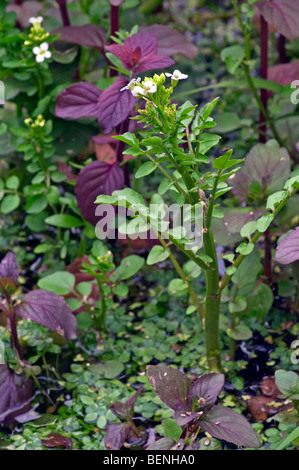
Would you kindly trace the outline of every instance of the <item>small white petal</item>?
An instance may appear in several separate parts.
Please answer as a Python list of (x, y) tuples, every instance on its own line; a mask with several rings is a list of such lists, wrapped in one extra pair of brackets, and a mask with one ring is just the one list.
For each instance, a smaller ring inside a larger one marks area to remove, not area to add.
[(168, 77), (172, 77), (172, 74), (170, 73), (165, 73), (165, 76)]
[(49, 47), (48, 43), (45, 42), (41, 44), (40, 47), (41, 49), (46, 51), (46, 49), (47, 51)]
[(48, 59), (51, 58), (51, 54), (52, 55), (50, 51), (46, 51), (44, 54), (44, 57)]
[(39, 55), (41, 51), (40, 47), (37, 47), (37, 46), (33, 48), (33, 52), (35, 55)]
[(137, 97), (139, 95), (144, 95), (144, 89), (138, 85), (134, 87), (131, 91), (132, 95), (135, 97)]
[(44, 55), (37, 55), (36, 58), (36, 62), (39, 62), (40, 63), (44, 61)]
[(32, 17), (29, 19), (29, 23), (33, 24), (36, 23), (42, 23), (43, 21), (43, 17), (39, 16), (40, 17)]

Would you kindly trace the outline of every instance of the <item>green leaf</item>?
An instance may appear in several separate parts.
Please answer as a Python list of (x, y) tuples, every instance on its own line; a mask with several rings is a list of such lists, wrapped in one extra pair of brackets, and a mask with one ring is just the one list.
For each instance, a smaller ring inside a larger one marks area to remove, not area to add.
[(274, 212), (276, 208), (285, 198), (287, 196), (287, 192), (283, 190), (284, 191), (280, 191), (276, 192), (275, 193), (270, 195), (267, 200), (266, 208), (273, 211)]
[(119, 375), (124, 369), (124, 364), (121, 362), (117, 360), (107, 360), (103, 366), (104, 374), (104, 375), (106, 379), (113, 379)]
[(252, 243), (248, 243), (248, 244), (243, 242), (236, 248), (236, 252), (241, 253), (239, 254), (247, 256), (252, 252), (254, 248), (254, 244)]
[(226, 64), (226, 66), (229, 72), (233, 75), (237, 70), (243, 61), (245, 57), (245, 51), (243, 47), (239, 45), (234, 45), (236, 46), (231, 46), (226, 48), (221, 51), (221, 58)]
[(17, 176), (13, 175), (7, 179), (5, 184), (6, 186), (6, 188), (13, 190), (17, 190), (19, 186), (20, 182), (19, 178)]
[(268, 228), (273, 220), (274, 216), (274, 214), (272, 213), (266, 213), (260, 218), (256, 221), (256, 227), (259, 232), (264, 233)]
[(202, 135), (200, 139), (200, 145), (199, 152), (203, 154), (204, 156), (207, 152), (207, 151), (218, 144), (221, 138), (219, 135), (206, 133)]
[(250, 339), (252, 336), (252, 332), (250, 328), (246, 325), (242, 323), (238, 324), (234, 329), (228, 328), (227, 331), (228, 336), (233, 339), (239, 341), (244, 341)]
[(143, 266), (145, 262), (145, 260), (141, 257), (136, 255), (132, 255), (127, 257), (122, 260), (120, 266), (116, 268), (114, 272), (111, 276), (110, 279), (114, 282), (120, 280), (125, 280), (130, 278), (134, 276)]
[(77, 284), (76, 289), (80, 294), (87, 297), (91, 294), (92, 290), (92, 285), (94, 285), (90, 282), (81, 282)]
[(291, 443), (296, 439), (299, 437), (299, 426), (293, 430), (278, 446), (275, 450), (283, 450)]
[(188, 286), (182, 279), (178, 278), (176, 279), (171, 280), (168, 286), (168, 292), (173, 295), (185, 295), (187, 292)]
[(277, 370), (275, 373), (275, 381), (278, 388), (283, 395), (290, 399), (295, 400), (299, 400), (299, 377), (294, 371)]
[(165, 260), (169, 257), (169, 251), (164, 249), (163, 246), (157, 245), (155, 245), (151, 250), (147, 258), (146, 264), (147, 263), (148, 265), (152, 265)]
[(75, 284), (75, 276), (68, 272), (62, 271), (58, 271), (43, 278), (38, 281), (38, 286), (42, 289), (56, 293), (58, 295), (66, 295), (70, 293), (73, 289)]
[(257, 230), (256, 223), (256, 221), (249, 221), (251, 222), (247, 222), (242, 228), (240, 232), (240, 233), (242, 237), (246, 237), (250, 239), (252, 234)]
[(162, 422), (163, 435), (166, 437), (174, 439), (176, 442), (179, 439), (182, 433), (182, 428), (175, 423), (174, 419), (170, 418), (166, 419)]
[(251, 317), (253, 316), (261, 320), (265, 319), (264, 318), (270, 310), (272, 306), (274, 297), (273, 298), (273, 293), (271, 289), (267, 284), (262, 283), (257, 285), (257, 287), (253, 290), (252, 295), (248, 297), (247, 302), (247, 308), (245, 313)]
[(118, 285), (112, 288), (113, 293), (119, 297), (126, 297), (128, 295), (129, 291), (129, 287), (125, 284), (118, 284)]
[(143, 163), (137, 171), (135, 175), (135, 177), (136, 179), (141, 178), (147, 175), (148, 175), (154, 171), (156, 167), (156, 163), (150, 161), (148, 162)]
[(3, 199), (1, 203), (1, 212), (5, 214), (7, 214), (11, 212), (17, 208), (19, 206), (20, 202), (20, 197), (17, 195), (6, 195)]
[(139, 142), (135, 135), (135, 134), (127, 132), (122, 135), (116, 135), (112, 137), (123, 142), (133, 147), (139, 147)]
[(206, 121), (207, 119), (210, 115), (213, 110), (219, 99), (219, 97), (216, 97), (213, 101), (208, 103), (199, 110), (199, 113), (203, 121)]
[(294, 191), (294, 189), (299, 189), (299, 175), (292, 177), (286, 181), (284, 188), (286, 190), (290, 193)]
[(240, 312), (245, 310), (247, 306), (247, 302), (245, 298), (242, 296), (237, 296), (234, 301), (229, 302), (229, 309), (230, 313), (233, 313)]
[(241, 121), (239, 117), (236, 113), (232, 112), (225, 112), (217, 118), (217, 124), (215, 128), (215, 131), (221, 133), (221, 134), (235, 130), (241, 127)]
[(51, 225), (62, 228), (76, 228), (80, 227), (85, 224), (82, 220), (74, 216), (66, 214), (56, 214), (46, 218), (45, 222), (50, 225)]
[(48, 201), (46, 196), (42, 194), (36, 194), (32, 196), (31, 196), (26, 200), (26, 204), (25, 208), (27, 213), (32, 214), (39, 213), (43, 211), (47, 206), (48, 205)]

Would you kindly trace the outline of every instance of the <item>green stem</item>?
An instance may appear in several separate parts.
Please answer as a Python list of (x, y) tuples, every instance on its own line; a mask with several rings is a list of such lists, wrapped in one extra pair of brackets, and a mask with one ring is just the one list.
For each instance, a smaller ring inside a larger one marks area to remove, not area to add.
[(204, 320), (204, 310), (202, 305), (188, 278), (174, 256), (170, 248), (158, 232), (157, 233), (158, 237), (161, 244), (164, 248), (166, 250), (168, 250), (170, 259), (179, 276), (180, 276), (183, 281), (183, 282), (187, 284), (189, 293), (195, 307), (196, 307), (198, 315), (200, 316), (202, 323)]
[(101, 304), (99, 315), (95, 314), (95, 318), (94, 325), (97, 330), (101, 330), (106, 329), (105, 324), (106, 316), (106, 312), (107, 308), (106, 307), (105, 296), (101, 281), (97, 276), (96, 279), (100, 294), (100, 306)]
[(203, 234), (203, 238), (205, 253), (213, 259), (212, 269), (205, 271), (206, 277), (206, 290), (205, 313), (205, 340), (207, 359), (210, 372), (219, 372), (221, 369), (220, 346), (219, 329), (220, 299), (221, 297), (219, 291), (219, 277), (218, 262), (215, 244), (212, 232), (210, 228), (206, 228), (206, 233)]

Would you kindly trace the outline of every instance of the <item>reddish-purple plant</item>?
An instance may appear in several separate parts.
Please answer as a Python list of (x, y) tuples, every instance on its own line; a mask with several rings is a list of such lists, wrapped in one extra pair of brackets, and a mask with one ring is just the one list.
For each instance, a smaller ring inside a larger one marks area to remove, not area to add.
[(240, 446), (255, 448), (260, 447), (260, 442), (255, 432), (245, 417), (227, 407), (215, 405), (217, 399), (224, 385), (224, 375), (219, 373), (211, 373), (203, 375), (193, 382), (183, 373), (171, 367), (165, 366), (147, 366), (147, 373), (150, 383), (161, 400), (174, 411), (174, 417), (175, 421), (178, 426), (184, 426), (181, 437), (192, 439), (192, 437), (197, 435), (199, 428), (216, 438), (225, 440)]
[(23, 368), (30, 368), (30, 364), (26, 363), (23, 359), (23, 352), (20, 345), (17, 332), (17, 316), (21, 317), (27, 320), (31, 320), (43, 325), (54, 331), (62, 336), (66, 339), (75, 339), (77, 335), (77, 322), (69, 307), (63, 298), (54, 293), (43, 290), (34, 290), (25, 294), (21, 299), (15, 300), (13, 296), (17, 290), (19, 271), (18, 263), (13, 253), (9, 252), (4, 258), (0, 264), (0, 309), (5, 315), (11, 330), (11, 344), (17, 355), (19, 362), (19, 368), (17, 373), (10, 369), (8, 365), (4, 364), (0, 365), (0, 421), (6, 424), (13, 421), (15, 417), (25, 412), (30, 408), (32, 384), (31, 380), (27, 379), (22, 373)]
[(121, 423), (111, 424), (106, 428), (105, 442), (106, 448), (110, 450), (119, 450), (123, 446), (127, 439), (133, 436), (139, 440), (143, 438), (143, 433), (136, 426), (133, 421), (135, 401), (145, 388), (142, 385), (124, 404), (118, 401), (111, 404), (110, 408), (114, 415), (118, 417), (122, 421)]
[(117, 44), (113, 44), (109, 46), (105, 46), (105, 50), (110, 52), (121, 60), (124, 68), (134, 73), (141, 73), (149, 70), (163, 68), (167, 68), (173, 65), (174, 61), (170, 57), (159, 55), (157, 54), (158, 45), (157, 39), (153, 33), (148, 33), (142, 34), (138, 33), (126, 38), (123, 45)]

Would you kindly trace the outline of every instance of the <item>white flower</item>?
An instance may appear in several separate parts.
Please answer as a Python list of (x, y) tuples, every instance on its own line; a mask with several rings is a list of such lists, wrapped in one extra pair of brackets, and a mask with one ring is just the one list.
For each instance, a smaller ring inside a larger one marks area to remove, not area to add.
[(157, 85), (153, 82), (154, 81), (148, 80), (144, 82), (143, 81), (143, 85), (145, 94), (150, 93), (155, 93), (157, 90)]
[(120, 90), (121, 91), (127, 90), (131, 90), (135, 87), (137, 83), (141, 81), (141, 79), (139, 76), (137, 79), (133, 78), (127, 85)]
[(168, 73), (166, 73), (164, 74), (168, 77), (171, 77), (172, 80), (180, 80), (188, 78), (188, 75), (184, 74), (182, 74), (179, 70), (175, 70), (172, 74)]
[(133, 89), (131, 89), (131, 92), (134, 97), (138, 97), (140, 95), (144, 95), (145, 93), (145, 91), (141, 86), (135, 85)]
[(48, 49), (49, 47), (48, 43), (42, 43), (39, 47), (37, 46), (33, 48), (33, 52), (36, 56), (36, 61), (40, 63), (41, 61), (42, 63), (45, 59), (49, 59), (51, 57), (51, 53)]
[(43, 21), (43, 17), (39, 16), (40, 17), (32, 17), (29, 19), (29, 23), (33, 24), (38, 23), (42, 23)]

